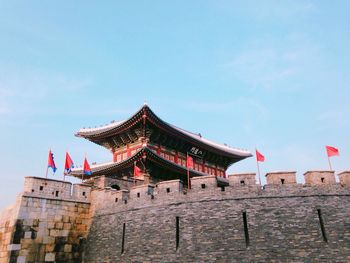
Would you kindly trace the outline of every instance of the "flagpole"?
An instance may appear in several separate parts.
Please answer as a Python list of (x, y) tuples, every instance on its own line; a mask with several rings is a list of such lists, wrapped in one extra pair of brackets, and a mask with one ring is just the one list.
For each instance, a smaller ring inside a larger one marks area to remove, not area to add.
[(82, 179), (82, 183), (83, 183), (84, 177), (84, 173), (85, 171), (84, 170), (85, 166), (84, 168), (85, 164), (85, 161), (87, 157), (87, 155), (85, 152), (85, 157), (83, 167)]
[[(49, 168), (47, 163), (46, 168), (46, 173), (45, 177), (47, 180), (48, 176), (48, 168)], [(51, 152), (51, 148), (50, 146), (49, 155)]]
[(262, 186), (261, 181), (260, 167), (259, 164), (258, 156), (257, 151), (258, 153), (257, 148), (255, 148), (256, 160), (257, 164), (258, 176), (260, 186)]
[(332, 171), (331, 160), (330, 162), (330, 158), (327, 154), (329, 166), (330, 167), (330, 171)]
[[(63, 181), (65, 181), (65, 177), (66, 173), (65, 168), (64, 166), (63, 173)], [(66, 149), (65, 161), (66, 163), (67, 155), (68, 150)]]
[(261, 183), (261, 179), (260, 170), (259, 163), (257, 160), (257, 164), (258, 174), (259, 183), (262, 187)]

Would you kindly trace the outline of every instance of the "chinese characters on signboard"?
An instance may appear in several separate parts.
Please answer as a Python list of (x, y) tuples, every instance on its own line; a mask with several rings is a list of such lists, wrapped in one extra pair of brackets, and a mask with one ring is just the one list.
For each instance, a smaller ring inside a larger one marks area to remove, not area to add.
[(198, 148), (193, 146), (193, 147), (190, 148), (189, 153), (190, 154), (197, 156), (201, 158), (203, 157), (203, 151)]

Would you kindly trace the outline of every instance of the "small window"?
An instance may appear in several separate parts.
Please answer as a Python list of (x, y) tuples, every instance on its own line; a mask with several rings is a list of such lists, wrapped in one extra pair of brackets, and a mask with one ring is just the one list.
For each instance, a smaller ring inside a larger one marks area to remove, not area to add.
[(127, 204), (127, 200), (124, 200), (124, 204)]
[(34, 189), (30, 190), (33, 192), (34, 192)]
[(140, 197), (140, 193), (137, 193), (137, 197), (139, 198)]
[(151, 195), (151, 199), (154, 199), (154, 195)]
[(43, 186), (40, 186), (39, 190), (40, 188), (40, 191), (43, 191)]
[(59, 191), (56, 191), (55, 194), (56, 197), (58, 197), (59, 193)]
[(326, 179), (322, 177), (321, 180), (322, 183), (324, 183), (324, 179)]
[(221, 191), (225, 191), (225, 186), (221, 186)]
[(81, 193), (83, 194), (81, 195), (86, 196), (86, 193), (84, 192)]
[(166, 188), (166, 192), (169, 193), (170, 193), (170, 188)]
[(285, 179), (281, 179), (281, 184), (284, 184), (285, 183)]
[(245, 185), (245, 181), (243, 180), (241, 180), (240, 183), (243, 187)]
[(206, 185), (205, 184), (201, 184), (201, 188), (204, 189), (206, 188)]
[(118, 198), (115, 198), (115, 202), (118, 202)]

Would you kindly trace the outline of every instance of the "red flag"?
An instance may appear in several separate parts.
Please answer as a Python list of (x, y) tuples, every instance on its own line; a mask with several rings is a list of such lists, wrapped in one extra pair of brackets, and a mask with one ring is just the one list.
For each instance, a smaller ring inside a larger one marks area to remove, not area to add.
[(327, 155), (328, 157), (335, 156), (339, 156), (339, 150), (337, 148), (330, 146), (326, 146)]
[(57, 169), (54, 161), (53, 153), (51, 151), (51, 149), (50, 149), (48, 157), (48, 167), (52, 168), (54, 173), (55, 173)]
[(193, 169), (193, 158), (191, 156), (187, 155), (187, 160), (186, 164), (187, 168), (189, 168)]
[(140, 176), (141, 170), (140, 168), (135, 165), (134, 168), (134, 177)]
[(92, 175), (92, 172), (89, 164), (86, 157), (85, 156), (84, 165), (83, 171), (84, 175)]
[(70, 173), (71, 172), (71, 168), (75, 167), (74, 166), (74, 164), (70, 156), (69, 156), (68, 152), (66, 152), (65, 167), (65, 171), (66, 173)]
[(265, 160), (264, 154), (263, 156), (257, 149), (256, 151), (256, 156), (257, 162), (264, 162)]

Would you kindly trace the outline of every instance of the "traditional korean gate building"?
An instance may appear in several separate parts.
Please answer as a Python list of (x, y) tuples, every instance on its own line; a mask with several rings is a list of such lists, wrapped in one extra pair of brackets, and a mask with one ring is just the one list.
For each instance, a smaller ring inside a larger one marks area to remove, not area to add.
[[(139, 184), (142, 180), (146, 183), (156, 183), (164, 180), (181, 179), (186, 186), (187, 182), (187, 174), (186, 159), (189, 154), (194, 160), (193, 169), (189, 170), (190, 177), (209, 175), (214, 175), (219, 177), (226, 178), (226, 171), (230, 165), (251, 156), (250, 151), (232, 148), (226, 145), (221, 145), (206, 139), (199, 134), (192, 133), (177, 127), (162, 120), (151, 110), (149, 106), (145, 105), (127, 120), (116, 122), (111, 122), (110, 124), (96, 128), (83, 128), (76, 133), (76, 136), (81, 137), (104, 147), (112, 153), (114, 161), (106, 163), (92, 166), (92, 177), (103, 175), (116, 179), (133, 181), (133, 171), (135, 165), (142, 170), (142, 176), (136, 178)], [(72, 170), (71, 175), (79, 178), (83, 177), (83, 168), (77, 168)]]

